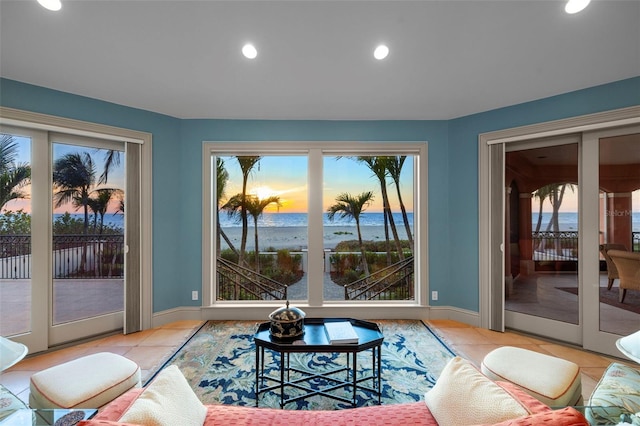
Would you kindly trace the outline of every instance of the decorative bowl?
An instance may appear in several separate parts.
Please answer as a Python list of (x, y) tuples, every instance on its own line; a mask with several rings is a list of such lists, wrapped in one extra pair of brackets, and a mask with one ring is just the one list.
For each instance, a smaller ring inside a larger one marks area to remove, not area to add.
[(304, 334), (304, 319), (307, 314), (298, 308), (290, 305), (288, 300), (285, 307), (278, 308), (269, 315), (270, 323), (270, 335), (278, 339), (285, 340), (295, 340)]

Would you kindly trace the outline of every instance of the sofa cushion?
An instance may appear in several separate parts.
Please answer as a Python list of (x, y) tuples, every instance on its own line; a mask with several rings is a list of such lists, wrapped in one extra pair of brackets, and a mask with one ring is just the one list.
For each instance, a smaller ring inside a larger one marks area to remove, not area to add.
[[(136, 363), (120, 355), (108, 352), (102, 352), (81, 357), (43, 370), (32, 375), (30, 379), (30, 388), (29, 405), (33, 408), (98, 408), (108, 403), (133, 387), (140, 386), (140, 368)], [(59, 385), (64, 382), (64, 386)]]
[(580, 371), (577, 364), (560, 358), (517, 347), (503, 346), (492, 351), (485, 356), (481, 365), (481, 372), (493, 380), (509, 381), (516, 384), (529, 393), (551, 407), (561, 407), (575, 405), (581, 405), (582, 389)]
[(129, 409), (145, 389), (146, 388), (134, 388), (114, 400), (110, 403), (100, 409), (93, 419), (100, 420), (109, 420), (120, 419), (125, 412)]
[(640, 370), (628, 366), (621, 363), (611, 363), (594, 389), (588, 401), (588, 407), (585, 412), (587, 419), (594, 424), (614, 424), (618, 422), (621, 414), (630, 414), (640, 412)]
[[(290, 423), (295, 424), (306, 424), (334, 426), (363, 424), (372, 425), (382, 425), (397, 424), (400, 418), (406, 424), (428, 426), (436, 426), (437, 423), (424, 402), (363, 407), (356, 409), (329, 411), (298, 411), (223, 405), (207, 405), (207, 414), (204, 424), (208, 426), (235, 424), (240, 425), (258, 424), (263, 425)], [(93, 420), (87, 422), (82, 426), (98, 425), (97, 421), (119, 419), (122, 415), (135, 401), (143, 390), (137, 388), (131, 390), (100, 410)], [(550, 413), (551, 409), (512, 383), (504, 382), (497, 383), (520, 401), (533, 413)], [(114, 421), (113, 426), (119, 425)]]
[[(535, 426), (542, 425), (565, 426), (589, 426), (589, 424), (581, 413), (572, 407), (567, 407), (557, 410), (550, 410), (546, 412), (538, 413), (523, 417), (507, 420), (490, 426)], [(486, 426), (490, 425), (482, 425)]]
[(207, 412), (206, 407), (201, 403), (176, 365), (172, 365), (162, 370), (149, 386), (141, 393), (137, 399), (118, 421), (122, 422), (154, 426), (172, 426), (176, 425), (187, 426), (201, 426), (204, 422)]
[[(207, 414), (204, 422), (204, 426), (253, 425), (266, 426), (288, 424), (322, 426), (352, 426), (356, 425), (381, 426), (408, 424), (415, 426), (437, 426), (438, 424), (427, 406), (424, 402), (361, 407), (352, 409), (329, 411), (285, 410), (225, 405), (207, 405)], [(586, 421), (582, 415), (573, 409), (568, 409), (552, 411), (549, 407), (525, 392), (516, 385), (506, 382), (496, 382), (501, 388), (523, 404), (531, 415), (505, 421), (499, 426), (529, 426), (543, 424), (558, 426), (587, 426)], [(92, 420), (84, 421), (78, 426), (129, 426), (117, 420), (132, 406), (143, 391), (142, 389), (132, 389), (100, 410)]]
[(456, 426), (480, 424), (491, 424), (506, 420), (529, 415), (530, 411), (519, 401), (497, 384), (489, 379), (468, 362), (460, 357), (454, 357), (445, 367), (433, 388), (425, 394), (425, 402), (439, 425), (444, 426)]

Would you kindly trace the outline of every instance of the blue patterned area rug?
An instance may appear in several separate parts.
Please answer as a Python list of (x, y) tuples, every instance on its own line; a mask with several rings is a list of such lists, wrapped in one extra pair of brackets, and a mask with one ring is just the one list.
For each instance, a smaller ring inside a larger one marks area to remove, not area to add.
[[(164, 366), (177, 365), (204, 404), (225, 404), (255, 406), (255, 346), (252, 339), (259, 323), (251, 321), (209, 321), (186, 343), (176, 353)], [(426, 391), (430, 389), (446, 364), (455, 354), (423, 322), (414, 320), (382, 320), (377, 322), (384, 336), (382, 351), (382, 404), (389, 404), (420, 401)], [(346, 364), (346, 355), (326, 353), (312, 355), (295, 353), (290, 356), (291, 367), (306, 371), (330, 370)], [(347, 408), (348, 404), (318, 395), (286, 404), (284, 409), (322, 409), (327, 410)], [(265, 349), (265, 372), (273, 376), (280, 375), (277, 365), (273, 360), (278, 354)], [(279, 408), (279, 395), (272, 391), (260, 395), (260, 407)], [(371, 375), (371, 350), (358, 357), (358, 374)], [(358, 406), (377, 404), (377, 397), (364, 390), (358, 390)], [(349, 389), (331, 392), (348, 397)], [(287, 396), (296, 395), (297, 389), (286, 388)], [(316, 383), (311, 386), (324, 384)]]

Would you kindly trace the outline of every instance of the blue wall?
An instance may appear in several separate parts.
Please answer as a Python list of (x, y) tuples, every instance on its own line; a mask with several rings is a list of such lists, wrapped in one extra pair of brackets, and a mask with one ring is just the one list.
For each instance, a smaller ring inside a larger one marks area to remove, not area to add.
[(153, 234), (154, 313), (179, 306), (198, 305), (189, 298), (191, 289), (201, 289), (202, 141), (348, 140), (428, 141), (429, 169), (429, 213), (430, 281), (431, 289), (440, 291), (439, 305), (450, 305), (474, 311), (478, 311), (478, 166), (478, 134), (500, 129), (575, 116), (640, 104), (640, 77), (448, 121), (337, 121), (185, 120), (4, 79), (0, 79), (0, 105), (25, 110), (148, 132), (153, 134)]
[(450, 193), (449, 200), (450, 241), (447, 257), (450, 261), (449, 268), (450, 273), (448, 285), (441, 285), (440, 298), (446, 301), (444, 305), (453, 305), (471, 310), (477, 311), (479, 302), (478, 287), (478, 159), (478, 136), (483, 133), (621, 108), (640, 105), (640, 77), (634, 78), (534, 101), (451, 120), (448, 144), (451, 163), (449, 167), (449, 183)]
[[(438, 182), (429, 188), (430, 222), (439, 224), (429, 228), (430, 243), (437, 244), (448, 241), (447, 210), (446, 202), (448, 173), (447, 122), (443, 121), (274, 121), (252, 120), (185, 120), (182, 133), (184, 186), (183, 192), (188, 195), (182, 199), (182, 214), (186, 222), (201, 222), (201, 192), (191, 187), (197, 184), (197, 188), (201, 189), (202, 169), (200, 165), (202, 152), (202, 141), (276, 141), (317, 140), (338, 141), (342, 140), (361, 141), (428, 141), (429, 182)], [(185, 271), (187, 282), (201, 282), (201, 253), (200, 246), (194, 246), (193, 241), (201, 242), (201, 228), (197, 226), (183, 231), (181, 248), (184, 252), (189, 254), (188, 265)], [(447, 283), (448, 269), (445, 253), (435, 250), (430, 257), (430, 282)]]

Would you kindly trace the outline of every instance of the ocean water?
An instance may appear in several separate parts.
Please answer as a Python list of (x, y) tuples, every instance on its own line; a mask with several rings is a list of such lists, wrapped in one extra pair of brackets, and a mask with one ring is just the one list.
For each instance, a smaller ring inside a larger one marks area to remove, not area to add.
[[(277, 228), (294, 227), (306, 227), (308, 224), (307, 213), (264, 213), (258, 220), (259, 227), (273, 227)], [(578, 231), (578, 218), (577, 213), (570, 213), (564, 212), (559, 214), (560, 231)], [(361, 214), (361, 226), (383, 226), (383, 213), (365, 213)], [(355, 226), (355, 221), (349, 218), (341, 219), (337, 216), (330, 222), (325, 212), (322, 225), (326, 227), (339, 226)], [(108, 213), (104, 218), (105, 225), (110, 225), (124, 229), (124, 215)], [(240, 222), (230, 218), (225, 214), (220, 214), (220, 225), (225, 228), (242, 227)], [(632, 232), (640, 232), (640, 212), (632, 212)], [(552, 214), (543, 212), (541, 230), (545, 230)], [(403, 226), (403, 221), (401, 213), (394, 213), (393, 215), (396, 225)], [(532, 214), (532, 230), (536, 227), (538, 216), (537, 212)], [(413, 226), (413, 213), (408, 212), (409, 223)], [(73, 213), (72, 217), (82, 220), (83, 214)], [(63, 215), (61, 214), (54, 214), (54, 220)], [(249, 223), (253, 225), (251, 217)]]
[[(107, 213), (104, 217), (104, 221), (103, 222), (105, 226), (111, 226), (119, 228), (124, 230), (124, 215), (120, 213), (116, 214), (111, 213)], [(72, 213), (74, 214), (70, 214), (71, 217), (78, 220), (84, 220), (84, 214)], [(53, 219), (54, 221), (58, 218), (63, 216), (65, 214), (54, 214)], [(94, 218), (92, 214), (89, 214), (90, 223), (93, 223)]]
[[(561, 212), (558, 216), (560, 231), (578, 231), (578, 214), (574, 212)], [(640, 232), (640, 212), (634, 212), (631, 214), (632, 218), (632, 232)], [(541, 231), (544, 231), (551, 218), (552, 213), (542, 213)], [(538, 219), (538, 215), (537, 212), (532, 213), (532, 229), (535, 231)]]
[[(258, 227), (276, 227), (280, 228), (291, 227), (306, 227), (308, 223), (307, 213), (264, 213), (258, 220)], [(384, 226), (384, 218), (383, 213), (368, 213), (366, 212), (360, 215), (360, 226)], [(327, 227), (336, 226), (355, 226), (355, 220), (347, 218), (341, 219), (337, 214), (332, 222), (328, 218), (328, 214), (324, 213), (323, 226)], [(228, 217), (225, 213), (221, 213), (220, 218), (220, 225), (224, 228), (237, 227), (241, 227), (241, 222)], [(401, 213), (393, 213), (394, 220), (397, 226), (404, 226), (403, 218)], [(410, 225), (413, 225), (413, 213), (409, 212), (407, 214)], [(249, 217), (249, 225), (253, 226), (253, 219)]]

